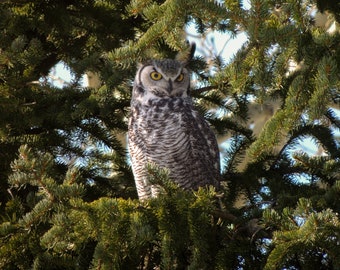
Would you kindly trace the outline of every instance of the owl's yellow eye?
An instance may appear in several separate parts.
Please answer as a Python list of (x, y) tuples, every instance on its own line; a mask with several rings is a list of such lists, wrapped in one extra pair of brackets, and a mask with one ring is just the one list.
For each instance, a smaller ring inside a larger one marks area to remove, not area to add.
[(162, 75), (158, 72), (154, 71), (150, 73), (151, 80), (152, 79), (156, 81), (160, 80), (161, 78), (162, 80)]
[(183, 81), (184, 77), (183, 73), (181, 73), (176, 79), (177, 82), (179, 82)]

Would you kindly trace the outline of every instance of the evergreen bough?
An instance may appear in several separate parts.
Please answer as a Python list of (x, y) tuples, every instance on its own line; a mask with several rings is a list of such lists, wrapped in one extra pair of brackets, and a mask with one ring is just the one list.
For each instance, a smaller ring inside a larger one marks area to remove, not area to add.
[[(340, 186), (339, 115), (340, 33), (339, 28), (340, 6), (331, 0), (282, 1), (250, 0), (248, 6), (241, 1), (229, 0), (222, 2), (201, 0), (135, 1), (26, 1), (2, 1), (0, 8), (0, 269), (15, 269), (339, 269), (340, 254), (339, 237)], [(234, 36), (243, 31), (249, 39), (230, 60), (225, 61), (218, 55), (207, 64), (203, 57), (196, 56), (191, 64), (197, 83), (192, 86), (195, 105), (214, 128), (219, 137), (230, 142), (224, 154), (221, 191), (207, 187), (191, 192), (181, 190), (169, 179), (166, 171), (149, 164), (150, 180), (164, 188), (160, 197), (144, 202), (138, 201), (125, 143), (131, 88), (136, 62), (152, 57), (172, 57), (187, 50), (184, 26), (194, 24), (196, 32), (204, 37), (211, 30)], [(256, 134), (250, 126), (254, 104), (264, 106), (270, 101), (276, 103), (279, 110), (273, 111), (260, 133)], [(52, 67), (61, 62), (71, 70), (73, 81), (58, 88), (49, 76)], [(98, 77), (99, 84), (95, 87), (83, 87), (82, 76), (90, 72)], [(312, 154), (302, 148), (296, 150), (305, 137), (314, 142), (320, 152)], [(317, 16), (328, 14), (326, 24), (335, 26), (335, 32), (316, 23)]]

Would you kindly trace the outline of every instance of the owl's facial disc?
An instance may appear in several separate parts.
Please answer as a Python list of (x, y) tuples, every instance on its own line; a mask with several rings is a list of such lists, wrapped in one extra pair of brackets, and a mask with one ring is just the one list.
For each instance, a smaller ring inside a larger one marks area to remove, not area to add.
[(183, 97), (187, 96), (187, 90), (189, 86), (189, 78), (188, 71), (181, 67), (175, 70), (167, 70), (163, 67), (153, 66), (151, 71), (149, 73), (149, 77), (152, 82), (148, 90), (152, 91), (156, 96), (163, 97)]
[(181, 63), (175, 60), (167, 59), (163, 60), (153, 60), (141, 66), (136, 75), (133, 94), (135, 99), (140, 101), (141, 103), (146, 104), (151, 100), (166, 98), (174, 98), (179, 97), (183, 98), (188, 96), (188, 94), (190, 83), (190, 73)]

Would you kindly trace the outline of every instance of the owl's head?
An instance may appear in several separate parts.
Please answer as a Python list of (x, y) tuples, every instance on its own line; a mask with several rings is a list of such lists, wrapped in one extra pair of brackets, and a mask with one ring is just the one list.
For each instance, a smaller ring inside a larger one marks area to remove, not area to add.
[(141, 65), (138, 70), (135, 79), (133, 91), (133, 98), (146, 102), (151, 99), (182, 97), (187, 97), (190, 85), (190, 71), (186, 68), (184, 63), (176, 60), (168, 59), (164, 59), (162, 60), (151, 60)]

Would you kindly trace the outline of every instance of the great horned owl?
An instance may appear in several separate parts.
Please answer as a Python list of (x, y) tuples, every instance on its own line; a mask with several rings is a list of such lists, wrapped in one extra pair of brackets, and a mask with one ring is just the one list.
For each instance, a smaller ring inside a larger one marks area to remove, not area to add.
[(218, 147), (216, 139), (208, 124), (200, 114), (194, 109), (189, 91), (190, 87), (190, 72), (186, 67), (186, 63), (170, 59), (150, 60), (139, 67), (134, 82), (131, 105), (131, 115), (129, 120), (128, 137), (129, 149), (138, 195), (141, 200), (157, 196), (160, 188), (149, 183), (146, 167), (147, 163), (154, 163), (160, 167), (165, 168), (169, 171), (169, 178), (183, 188), (197, 190), (200, 186), (211, 185), (219, 187), (220, 164)]

